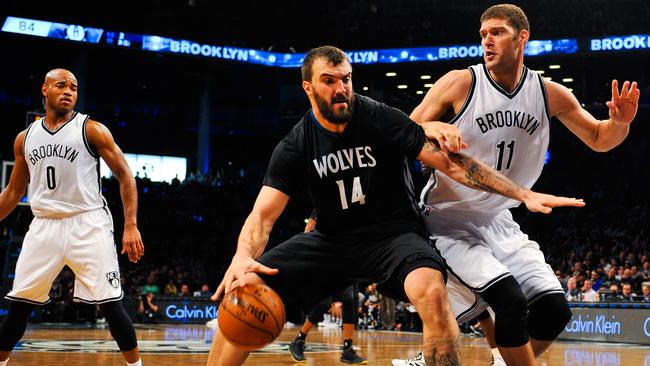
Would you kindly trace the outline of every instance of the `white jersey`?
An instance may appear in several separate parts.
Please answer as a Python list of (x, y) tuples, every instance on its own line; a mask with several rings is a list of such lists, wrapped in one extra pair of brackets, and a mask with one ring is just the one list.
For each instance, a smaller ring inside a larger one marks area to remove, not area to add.
[(106, 202), (101, 193), (101, 186), (98, 154), (92, 150), (88, 143), (85, 131), (88, 116), (80, 113), (75, 112), (72, 118), (55, 131), (50, 131), (45, 124), (45, 118), (33, 122), (27, 130), (24, 142), (24, 153), (30, 176), (30, 180), (28, 196), (33, 214), (38, 217), (55, 218), (69, 217), (84, 212), (106, 207)]
[[(512, 93), (508, 93), (493, 80), (484, 64), (469, 66), (472, 76), (472, 85), (467, 99), (460, 112), (450, 122), (458, 127), (464, 140), (469, 146), (465, 153), (485, 163), (522, 186), (529, 188), (535, 183), (542, 171), (549, 141), (550, 116), (548, 110), (546, 93), (542, 77), (538, 74), (524, 67), (520, 82)], [(431, 176), (422, 194), (422, 203), (436, 210), (478, 211), (495, 213), (519, 205), (518, 201), (499, 195), (472, 189), (460, 184), (441, 173), (436, 171)]]

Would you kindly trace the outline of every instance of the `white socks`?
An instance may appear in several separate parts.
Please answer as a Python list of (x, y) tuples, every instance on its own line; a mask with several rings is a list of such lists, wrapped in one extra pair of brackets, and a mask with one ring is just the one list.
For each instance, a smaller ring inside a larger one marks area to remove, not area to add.
[[(127, 361), (127, 366), (142, 366), (142, 362), (140, 358), (137, 362), (133, 363), (128, 363)], [(0, 364), (0, 366), (5, 366), (1, 364)]]
[(491, 348), (491, 351), (493, 358), (498, 359), (496, 358), (502, 359), (504, 359), (503, 358), (500, 353), (498, 348)]

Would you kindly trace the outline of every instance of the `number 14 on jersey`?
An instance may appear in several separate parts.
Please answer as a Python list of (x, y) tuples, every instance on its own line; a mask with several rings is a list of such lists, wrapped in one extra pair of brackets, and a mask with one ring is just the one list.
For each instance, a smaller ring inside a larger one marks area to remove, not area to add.
[[(350, 204), (357, 202), (361, 205), (365, 204), (365, 195), (363, 194), (359, 176), (355, 176), (353, 180), (352, 186), (351, 199)], [(336, 183), (338, 185), (341, 204), (343, 210), (348, 209), (348, 204), (344, 182), (343, 180), (337, 180)]]

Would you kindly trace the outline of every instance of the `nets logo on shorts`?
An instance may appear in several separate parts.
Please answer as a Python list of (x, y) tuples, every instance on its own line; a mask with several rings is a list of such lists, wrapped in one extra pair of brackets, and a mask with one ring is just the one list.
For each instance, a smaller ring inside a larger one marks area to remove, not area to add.
[(119, 272), (115, 271), (113, 271), (106, 274), (107, 279), (111, 285), (112, 286), (115, 288), (119, 288), (120, 286), (120, 277)]

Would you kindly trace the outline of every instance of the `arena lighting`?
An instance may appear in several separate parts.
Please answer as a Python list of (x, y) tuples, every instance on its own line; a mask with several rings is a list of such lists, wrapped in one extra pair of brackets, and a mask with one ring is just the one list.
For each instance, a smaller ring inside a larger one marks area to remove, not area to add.
[(536, 72), (541, 75), (542, 75), (546, 72), (543, 70), (533, 70)]
[(395, 72), (387, 72), (385, 75), (388, 77), (393, 77), (397, 76), (397, 73)]
[(551, 65), (550, 64), (549, 69), (554, 69), (552, 70), (559, 69), (562, 67), (560, 65), (554, 64), (556, 65)]
[(417, 89), (416, 94), (420, 95), (424, 93), (422, 90), (418, 90)]
[(573, 89), (572, 88), (568, 88), (569, 91), (572, 92), (573, 92)]
[(574, 81), (574, 79), (572, 78), (564, 78), (563, 77), (562, 82), (569, 83)]
[(433, 84), (431, 83), (426, 83), (428, 84), (424, 84), (425, 89), (426, 88), (429, 88), (433, 86)]
[(399, 89), (407, 89), (408, 87), (408, 86), (404, 84), (401, 84), (396, 87)]
[(431, 75), (422, 75), (421, 74), (420, 79), (425, 80), (431, 79)]
[(552, 79), (551, 77), (545, 77), (543, 78), (549, 81), (553, 80)]
[(362, 89), (362, 90), (367, 91), (369, 88), (366, 86), (365, 85)]

